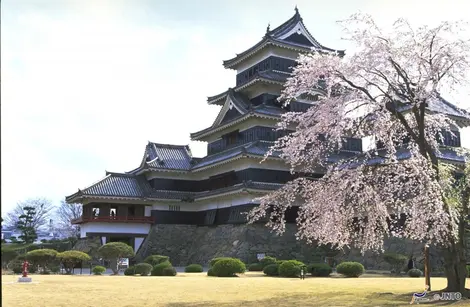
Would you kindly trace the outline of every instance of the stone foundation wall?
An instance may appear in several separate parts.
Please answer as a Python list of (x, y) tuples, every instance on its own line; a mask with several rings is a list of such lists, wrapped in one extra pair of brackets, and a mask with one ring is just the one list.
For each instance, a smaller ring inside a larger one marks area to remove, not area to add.
[(84, 252), (88, 254), (92, 257), (93, 261), (97, 261), (100, 258), (98, 254), (98, 250), (101, 246), (102, 245), (100, 237), (88, 237), (79, 239), (76, 243), (73, 248), (73, 250), (76, 250)]
[[(247, 263), (255, 262), (258, 253), (274, 256), (279, 259), (296, 259), (307, 263), (323, 261), (325, 255), (324, 251), (295, 239), (296, 226), (292, 224), (286, 225), (286, 231), (282, 236), (278, 236), (265, 226), (260, 224), (250, 225), (195, 226), (189, 225), (154, 225), (143, 243), (136, 256), (136, 261), (141, 261), (149, 255), (157, 254), (169, 256), (174, 266), (184, 266), (191, 263), (198, 263), (206, 266), (212, 258), (221, 256), (236, 257)], [(359, 261), (369, 270), (389, 270), (390, 268), (382, 259), (382, 255), (369, 252), (362, 256), (358, 250), (346, 250), (335, 256), (336, 262), (347, 261)], [(423, 244), (401, 239), (391, 239), (386, 241), (385, 246), (386, 251), (415, 256), (418, 264), (423, 257)], [(441, 267), (441, 260), (435, 248), (430, 248), (431, 262), (432, 267)]]

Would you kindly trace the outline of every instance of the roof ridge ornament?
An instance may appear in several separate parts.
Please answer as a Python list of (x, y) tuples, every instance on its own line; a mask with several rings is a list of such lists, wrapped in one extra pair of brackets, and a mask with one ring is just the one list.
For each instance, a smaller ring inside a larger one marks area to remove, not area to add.
[(270, 23), (268, 23), (268, 25), (266, 29), (266, 34), (265, 32), (264, 38), (269, 38), (271, 36), (270, 33)]

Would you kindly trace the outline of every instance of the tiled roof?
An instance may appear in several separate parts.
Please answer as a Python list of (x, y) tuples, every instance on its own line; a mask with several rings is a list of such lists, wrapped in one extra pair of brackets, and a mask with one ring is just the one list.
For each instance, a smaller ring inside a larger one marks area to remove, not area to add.
[(88, 196), (102, 196), (118, 198), (146, 198), (151, 192), (151, 187), (145, 177), (141, 176), (136, 176), (128, 174), (112, 173), (107, 173), (106, 177), (88, 187), (78, 191), (78, 192), (66, 198), (67, 201), (72, 201), (78, 197), (87, 195)]
[(439, 94), (438, 95), (438, 99), (431, 101), (428, 105), (429, 110), (434, 112), (447, 114), (448, 115), (459, 117), (467, 119), (470, 119), (470, 113), (467, 111), (456, 106), (445, 99)]
[[(427, 110), (438, 113), (444, 114), (455, 117), (460, 118), (467, 120), (470, 120), (470, 113), (464, 109), (460, 108), (443, 98), (440, 94), (436, 92), (434, 98), (428, 100)], [(409, 111), (413, 106), (410, 104), (404, 104), (396, 109), (400, 112)]]
[[(207, 156), (202, 159), (196, 164), (194, 166), (191, 170), (196, 170), (207, 166), (215, 164), (219, 162), (231, 159), (244, 154), (249, 155), (264, 156), (269, 149), (273, 144), (273, 142), (263, 141), (255, 141), (253, 142), (237, 146), (223, 151), (218, 153)], [(278, 155), (274, 155), (274, 157), (278, 157)]]
[(241, 97), (239, 93), (243, 89), (252, 85), (258, 82), (268, 82), (284, 84), (291, 75), (290, 73), (276, 70), (267, 70), (258, 72), (254, 78), (250, 81), (240, 85), (234, 88), (230, 88), (226, 91), (222, 93), (212, 96), (207, 97), (207, 103), (211, 105), (213, 104), (218, 105), (223, 105), (227, 96), (231, 93), (235, 93), (234, 94), (235, 99), (239, 100), (243, 100), (248, 107), (250, 103), (246, 98)]
[(152, 199), (185, 200), (189, 201), (200, 198), (246, 189), (257, 190), (261, 191), (274, 190), (282, 186), (283, 184), (246, 181), (232, 186), (210, 191), (194, 192), (163, 190), (156, 190), (152, 189), (147, 181), (143, 177), (126, 174), (113, 173), (108, 175), (103, 179), (87, 188), (80, 191), (66, 198), (67, 202), (72, 202), (76, 201), (81, 197), (87, 197), (134, 198), (152, 200)]
[(267, 117), (276, 119), (281, 117), (286, 111), (280, 107), (272, 105), (261, 104), (251, 108), (244, 113), (237, 116), (231, 119), (226, 121), (218, 126), (212, 126), (196, 132), (190, 134), (191, 140), (198, 140), (202, 137), (204, 137), (233, 125), (247, 119), (251, 116), (256, 116), (260, 117), (267, 118)]
[[(338, 55), (343, 56), (345, 51), (328, 48), (322, 45), (312, 36), (303, 23), (303, 21), (297, 9), (295, 15), (273, 30), (268, 30), (262, 40), (250, 48), (239, 54), (235, 57), (229, 60), (224, 61), (223, 64), (226, 68), (230, 68), (234, 65), (253, 54), (258, 50), (261, 49), (268, 44), (272, 44), (289, 47), (289, 46), (296, 47), (302, 50), (309, 51), (312, 47), (318, 50), (323, 50), (329, 52), (338, 52)], [(291, 31), (300, 22), (307, 32), (306, 34), (308, 39), (312, 42), (313, 46), (299, 43), (292, 42), (281, 37)]]
[(189, 170), (194, 162), (192, 162), (192, 155), (190, 149), (188, 145), (178, 145), (162, 144), (149, 142), (146, 148), (146, 152), (147, 156), (145, 163), (149, 166), (153, 168), (161, 169), (180, 170)]
[[(439, 159), (444, 160), (451, 163), (464, 163), (468, 157), (465, 157), (465, 155), (461, 155), (456, 152), (456, 150), (448, 147), (443, 147), (439, 149), (440, 153), (436, 154)], [(386, 150), (378, 150), (376, 154), (366, 160), (363, 158), (359, 158), (359, 162), (353, 162), (343, 166), (346, 167), (355, 167), (362, 164), (366, 161), (366, 165), (373, 165), (383, 163), (385, 162), (385, 158)], [(397, 149), (396, 156), (397, 160), (403, 160), (410, 159), (411, 155), (409, 150), (405, 148)], [(348, 158), (346, 155), (344, 158)], [(354, 156), (348, 156), (351, 158)]]

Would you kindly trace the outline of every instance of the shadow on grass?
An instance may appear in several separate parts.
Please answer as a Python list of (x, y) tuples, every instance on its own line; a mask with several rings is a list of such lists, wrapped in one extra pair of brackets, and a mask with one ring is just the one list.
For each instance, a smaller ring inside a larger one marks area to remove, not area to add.
[[(385, 306), (390, 307), (405, 306), (410, 304), (412, 293), (407, 294), (379, 293), (375, 293), (362, 297), (356, 297), (349, 295), (341, 295), (341, 291), (332, 295), (326, 295), (324, 294), (319, 296), (314, 294), (308, 295), (303, 294), (273, 297), (272, 298), (248, 301), (244, 300), (239, 300), (225, 303), (212, 301), (194, 302), (176, 302), (164, 305), (168, 307), (233, 307), (237, 306), (250, 307), (286, 307), (297, 306), (301, 307), (318, 306), (346, 306), (351, 307), (362, 306)], [(448, 301), (431, 302), (433, 303), (420, 302), (420, 305), (437, 306), (468, 306), (470, 300), (454, 302)]]

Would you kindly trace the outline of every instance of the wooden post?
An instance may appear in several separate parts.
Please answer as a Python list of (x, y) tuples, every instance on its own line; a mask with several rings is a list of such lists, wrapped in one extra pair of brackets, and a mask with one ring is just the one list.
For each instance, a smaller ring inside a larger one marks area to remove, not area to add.
[(430, 274), (431, 276), (430, 268), (429, 249), (429, 245), (426, 244), (424, 248), (424, 267), (425, 281), (425, 285), (429, 286), (428, 287), (428, 291), (431, 291), (431, 287)]

